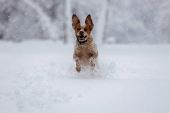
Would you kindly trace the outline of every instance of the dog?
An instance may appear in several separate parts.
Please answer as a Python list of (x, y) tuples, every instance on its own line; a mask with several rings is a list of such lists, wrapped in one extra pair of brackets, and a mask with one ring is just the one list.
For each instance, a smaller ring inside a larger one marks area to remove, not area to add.
[(92, 19), (90, 14), (86, 17), (84, 25), (80, 24), (80, 21), (78, 17), (74, 14), (72, 16), (72, 26), (75, 31), (76, 38), (76, 42), (74, 47), (74, 51), (73, 58), (75, 60), (76, 64), (76, 71), (79, 72), (81, 71), (81, 67), (84, 66), (91, 66), (93, 70), (98, 64), (98, 51), (97, 46), (93, 40), (93, 37), (91, 33), (94, 26)]

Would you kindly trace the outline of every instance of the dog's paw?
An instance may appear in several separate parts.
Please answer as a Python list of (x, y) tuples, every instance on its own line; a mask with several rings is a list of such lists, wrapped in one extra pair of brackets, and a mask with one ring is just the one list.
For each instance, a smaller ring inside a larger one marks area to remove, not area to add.
[(94, 62), (90, 62), (90, 66), (93, 67), (95, 67), (95, 63)]
[(95, 63), (93, 58), (90, 58), (90, 65), (91, 67), (95, 67)]
[(76, 67), (76, 71), (79, 73), (81, 71), (81, 67)]

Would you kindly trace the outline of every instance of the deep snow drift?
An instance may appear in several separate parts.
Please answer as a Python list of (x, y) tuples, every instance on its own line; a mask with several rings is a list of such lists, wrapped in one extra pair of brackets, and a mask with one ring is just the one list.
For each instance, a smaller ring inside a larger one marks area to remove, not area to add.
[(4, 42), (0, 42), (0, 113), (74, 113), (154, 113), (169, 113), (170, 111), (169, 104), (170, 106), (170, 69), (169, 71), (170, 63), (170, 45), (126, 45), (104, 46), (99, 49), (99, 64), (100, 70), (94, 73), (87, 69), (79, 74), (75, 70), (75, 63), (72, 58), (73, 52), (73, 45), (63, 45), (58, 43), (45, 41), (43, 42), (36, 41), (32, 42), (16, 43)]

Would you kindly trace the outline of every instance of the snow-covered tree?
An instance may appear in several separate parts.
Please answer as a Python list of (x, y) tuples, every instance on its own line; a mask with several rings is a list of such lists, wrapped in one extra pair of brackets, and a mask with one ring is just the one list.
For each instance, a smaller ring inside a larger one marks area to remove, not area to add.
[(19, 41), (31, 39), (47, 39), (61, 41), (65, 43), (72, 43), (76, 40), (75, 36), (74, 31), (71, 26), (72, 19), (71, 21), (72, 14), (76, 14), (79, 18), (82, 24), (84, 24), (86, 16), (90, 13), (93, 20), (94, 26), (92, 33), (94, 35), (94, 39), (98, 44), (99, 46), (103, 44), (103, 42), (107, 44), (108, 43), (155, 43), (170, 42), (170, 34), (169, 29), (170, 19), (170, 10), (169, 6), (170, 4), (169, 0), (143, 0), (145, 1), (137, 0), (125, 0), (121, 2), (117, 0), (1, 0), (0, 3), (1, 4), (0, 11), (0, 39), (6, 40)]
[[(5, 40), (9, 40), (20, 41), (26, 39), (49, 39), (58, 40), (60, 36), (62, 36), (63, 33), (59, 31), (60, 26), (64, 25), (63, 24), (62, 18), (56, 18), (53, 21), (52, 16), (55, 14), (51, 15), (45, 10), (49, 8), (51, 13), (52, 12), (59, 13), (57, 14), (59, 17), (63, 17), (63, 14), (56, 12), (57, 8), (53, 9), (51, 9), (53, 6), (54, 1), (51, 4), (46, 1), (43, 2), (30, 0), (29, 1), (25, 0), (13, 0), (9, 1), (7, 0), (3, 0), (5, 1), (0, 1), (2, 5), (1, 9), (0, 7), (1, 14), (0, 12), (1, 17), (0, 20), (1, 28), (0, 28), (2, 33), (1, 34)], [(61, 1), (57, 1), (60, 3), (57, 3), (61, 5), (63, 4), (59, 2)], [(42, 4), (43, 3), (46, 8), (43, 7)]]

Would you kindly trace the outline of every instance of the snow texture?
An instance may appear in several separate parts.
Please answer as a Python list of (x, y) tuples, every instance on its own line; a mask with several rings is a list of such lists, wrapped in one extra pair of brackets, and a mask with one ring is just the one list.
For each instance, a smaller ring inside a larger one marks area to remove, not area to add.
[(0, 42), (0, 109), (0, 113), (169, 113), (170, 111), (169, 104), (170, 106), (170, 69), (169, 71), (170, 63), (170, 45), (124, 45), (104, 46), (99, 49), (99, 70), (92, 71), (87, 67), (80, 73), (75, 72), (75, 63), (73, 60), (73, 45), (65, 45), (55, 42), (42, 41), (26, 42), (22, 43)]

